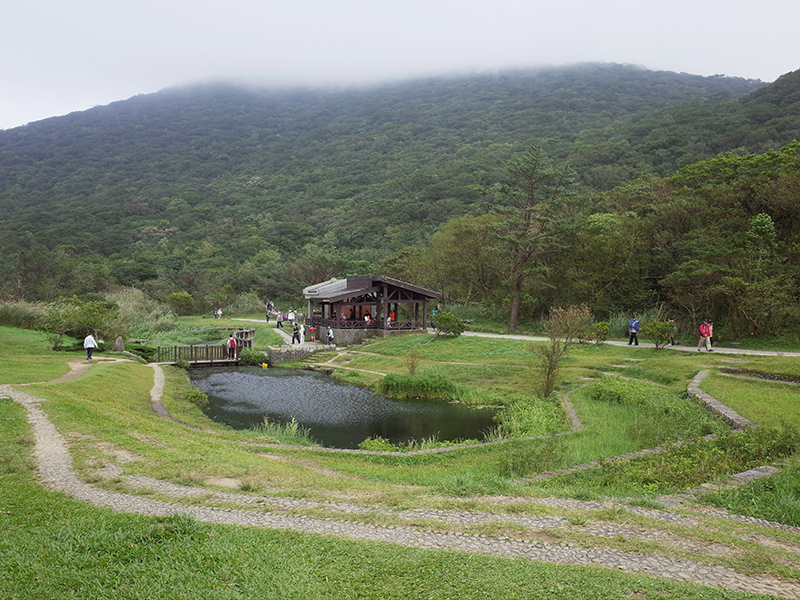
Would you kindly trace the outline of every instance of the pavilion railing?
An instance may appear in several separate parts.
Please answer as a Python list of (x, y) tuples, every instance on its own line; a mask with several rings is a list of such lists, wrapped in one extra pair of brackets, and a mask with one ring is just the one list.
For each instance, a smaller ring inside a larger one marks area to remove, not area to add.
[(312, 316), (307, 319), (307, 326), (324, 327), (330, 327), (334, 329), (356, 330), (367, 329), (413, 330), (423, 329), (423, 321), (407, 320), (403, 320), (393, 321), (389, 324), (375, 319), (368, 322), (360, 319), (352, 320), (348, 319), (344, 320), (323, 318), (319, 316)]

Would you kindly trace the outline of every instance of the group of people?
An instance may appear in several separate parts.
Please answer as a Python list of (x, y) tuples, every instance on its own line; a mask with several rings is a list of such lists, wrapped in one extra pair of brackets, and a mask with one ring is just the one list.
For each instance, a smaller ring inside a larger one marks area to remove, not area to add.
[[(706, 318), (699, 327), (700, 340), (697, 347), (697, 351), (701, 351), (701, 347), (705, 345), (707, 351), (711, 352), (713, 343), (713, 322)], [(636, 317), (632, 317), (629, 323), (629, 340), (628, 345), (639, 346), (638, 334), (640, 327), (640, 323)], [(677, 331), (677, 327), (673, 319), (668, 319), (668, 322), (672, 324), (672, 328), (668, 334), (669, 338), (669, 345), (672, 346), (676, 345), (675, 338)]]

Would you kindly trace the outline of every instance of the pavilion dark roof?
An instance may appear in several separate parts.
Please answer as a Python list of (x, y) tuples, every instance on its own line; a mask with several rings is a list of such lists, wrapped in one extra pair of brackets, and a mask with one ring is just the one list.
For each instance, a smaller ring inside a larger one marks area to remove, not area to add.
[(372, 275), (358, 275), (340, 279), (334, 278), (327, 281), (304, 288), (303, 293), (306, 299), (330, 303), (357, 296), (361, 296), (369, 293), (382, 291), (384, 284), (393, 287), (403, 289), (421, 298), (440, 299), (439, 293), (398, 280), (389, 277)]

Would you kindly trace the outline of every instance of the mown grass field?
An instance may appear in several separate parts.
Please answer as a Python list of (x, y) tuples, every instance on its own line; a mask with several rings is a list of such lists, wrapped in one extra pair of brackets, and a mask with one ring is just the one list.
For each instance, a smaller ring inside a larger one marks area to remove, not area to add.
[[(541, 506), (526, 508), (525, 498), (547, 495), (600, 498), (622, 492), (641, 501), (674, 490), (675, 486), (595, 485), (596, 474), (579, 475), (557, 487), (529, 479), (539, 471), (582, 463), (646, 447), (650, 434), (636, 409), (591, 400), (588, 386), (605, 373), (623, 374), (668, 392), (681, 390), (701, 368), (726, 363), (728, 356), (596, 346), (576, 346), (564, 363), (560, 393), (568, 393), (585, 427), (557, 438), (514, 440), (491, 446), (467, 447), (441, 454), (375, 456), (331, 453), (277, 446), (268, 435), (233, 431), (210, 421), (183, 397), (190, 387), (182, 370), (168, 367), (164, 403), (173, 417), (204, 429), (190, 430), (156, 417), (149, 404), (153, 367), (135, 362), (96, 362), (86, 374), (68, 383), (41, 383), (24, 387), (27, 392), (47, 399), (42, 408), (68, 439), (76, 470), (85, 480), (106, 488), (160, 498), (158, 492), (132, 488), (121, 478), (98, 476), (96, 466), (109, 462), (109, 451), (126, 453), (132, 459), (120, 465), (125, 475), (144, 475), (181, 484), (217, 488), (221, 479), (240, 481), (240, 492), (320, 500), (344, 500), (383, 508), (422, 507), (465, 510), (485, 508), (486, 498), (502, 494), (519, 499), (507, 511), (544, 511)], [(31, 455), (31, 438), (22, 408), (7, 399), (0, 399), (3, 448), (0, 455), (0, 589), (7, 598), (696, 598), (750, 598), (755, 596), (594, 569), (406, 548), (313, 535), (206, 524), (185, 517), (153, 518), (117, 514), (47, 491), (36, 482)], [(531, 353), (526, 342), (461, 337), (430, 340), (430, 336), (402, 336), (368, 344), (348, 354), (316, 355), (312, 361), (386, 373), (406, 371), (405, 354), (419, 345), (422, 369), (434, 368), (456, 381), (471, 403), (509, 404), (532, 393)], [(0, 383), (26, 383), (53, 379), (67, 373), (66, 361), (82, 355), (49, 351), (42, 335), (0, 327)], [(770, 413), (772, 385), (720, 377), (718, 393), (755, 416)], [(795, 573), (778, 564), (757, 566), (759, 553), (744, 546), (735, 561), (778, 576)], [(785, 372), (798, 369), (790, 359), (779, 359), (747, 358), (747, 368)], [(704, 543), (727, 539), (723, 528), (718, 532), (684, 532), (680, 535), (701, 535)], [(363, 385), (375, 385), (377, 376), (350, 370), (347, 377)], [(780, 420), (799, 425), (788, 396)], [(627, 519), (611, 512), (605, 519)], [(182, 502), (208, 502), (201, 497)], [(575, 512), (576, 522), (588, 517)]]

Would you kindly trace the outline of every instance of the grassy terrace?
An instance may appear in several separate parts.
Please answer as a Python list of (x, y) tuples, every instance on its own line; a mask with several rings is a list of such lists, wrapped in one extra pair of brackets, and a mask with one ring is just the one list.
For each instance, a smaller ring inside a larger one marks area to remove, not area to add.
[[(188, 429), (158, 418), (150, 408), (153, 367), (132, 361), (105, 362), (103, 353), (85, 374), (69, 382), (28, 384), (23, 391), (48, 400), (41, 406), (68, 440), (78, 476), (98, 487), (191, 505), (225, 505), (209, 495), (170, 499), (157, 489), (133, 487), (127, 477), (137, 475), (214, 490), (234, 485), (239, 493), (306, 500), (309, 504), (281, 510), (266, 503), (260, 509), (389, 525), (591, 545), (694, 559), (746, 571), (797, 580), (800, 575), (796, 554), (774, 549), (767, 560), (764, 549), (746, 538), (765, 534), (760, 528), (704, 517), (702, 527), (669, 525), (619, 510), (557, 509), (535, 502), (540, 497), (623, 498), (634, 505), (659, 506), (659, 497), (781, 457), (791, 465), (797, 460), (790, 431), (778, 428), (765, 439), (722, 435), (726, 445), (693, 445), (690, 451), (671, 446), (659, 457), (539, 480), (538, 473), (710, 433), (724, 433), (724, 427), (679, 395), (700, 368), (732, 365), (770, 372), (800, 374), (798, 359), (695, 353), (608, 346), (576, 346), (563, 364), (559, 394), (572, 402), (584, 428), (572, 433), (557, 401), (531, 401), (534, 379), (528, 342), (467, 337), (430, 340), (430, 336), (410, 335), (378, 341), (337, 353), (318, 353), (308, 360), (318, 368), (331, 368), (344, 380), (373, 387), (381, 377), (366, 372), (407, 373), (406, 355), (417, 347), (420, 374), (432, 370), (455, 383), (456, 399), (478, 405), (507, 406), (508, 430), (520, 436), (564, 432), (557, 437), (506, 440), (502, 444), (466, 447), (440, 454), (353, 455), (280, 445), (271, 432), (237, 432), (209, 421), (185, 396), (190, 387), (182, 370), (167, 367), (164, 404), (174, 418), (203, 429)], [(31, 434), (21, 406), (0, 397), (3, 447), (0, 456), (0, 587), (7, 598), (556, 598), (746, 598), (755, 596), (597, 569), (431, 551), (299, 533), (206, 524), (187, 517), (154, 518), (117, 514), (48, 491), (37, 484), (31, 457)], [(411, 508), (487, 511), (512, 515), (566, 515), (575, 526), (588, 521), (658, 528), (700, 546), (726, 545), (731, 552), (700, 556), (664, 542), (591, 537), (579, 531), (537, 532), (499, 522), (467, 527), (416, 520), (398, 511)], [(800, 425), (800, 386), (731, 378), (712, 372), (703, 388), (751, 420), (765, 426)], [(69, 372), (67, 360), (81, 360), (81, 354), (48, 351), (45, 335), (0, 327), (0, 384), (48, 382)], [(345, 515), (314, 501), (356, 502), (368, 511)], [(782, 495), (790, 506), (799, 476), (794, 466), (785, 469), (789, 491)], [(762, 514), (791, 523), (791, 508), (772, 513), (762, 502)], [(783, 545), (800, 546), (800, 535), (774, 533)], [(625, 380), (612, 379), (600, 395), (595, 382), (609, 381), (606, 373), (624, 375)], [(99, 469), (114, 464), (115, 474)], [(510, 500), (497, 505), (498, 495)]]

